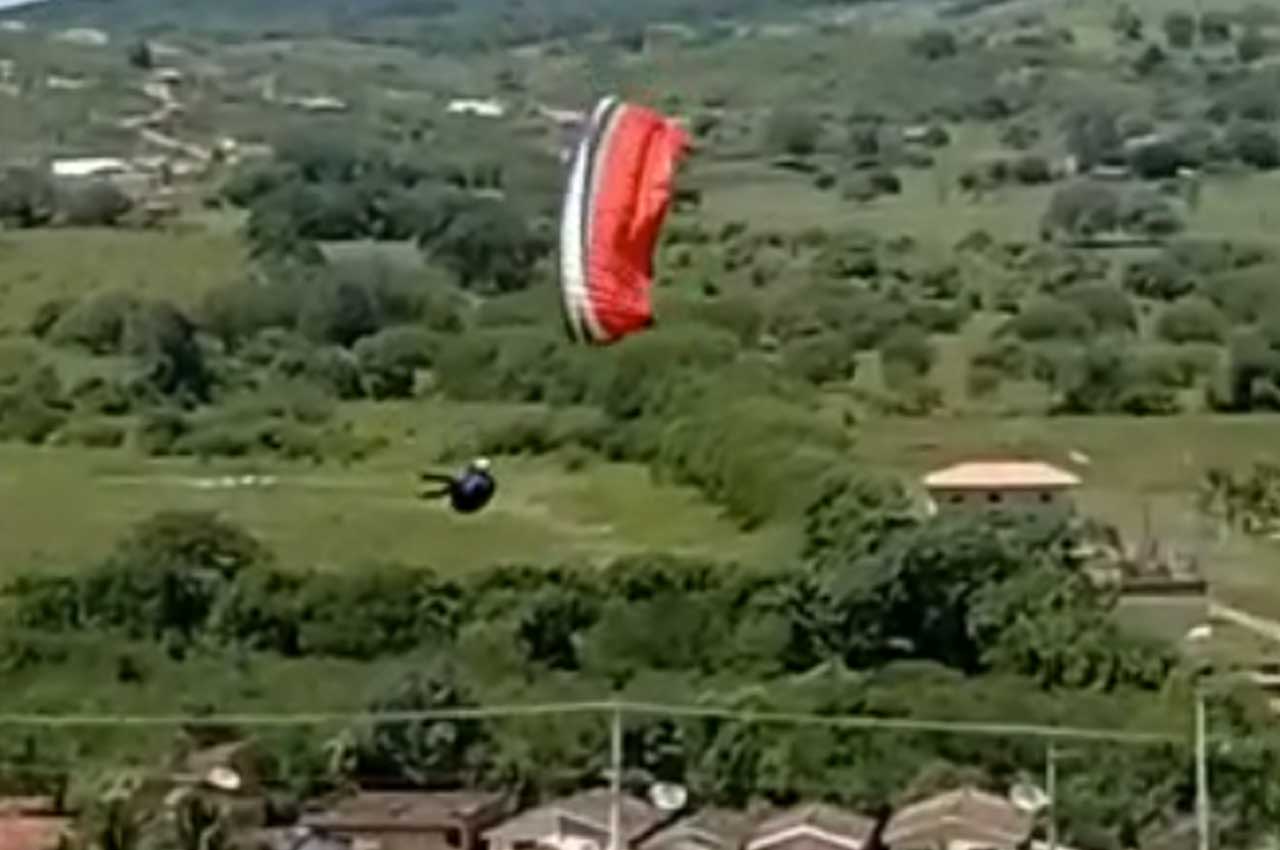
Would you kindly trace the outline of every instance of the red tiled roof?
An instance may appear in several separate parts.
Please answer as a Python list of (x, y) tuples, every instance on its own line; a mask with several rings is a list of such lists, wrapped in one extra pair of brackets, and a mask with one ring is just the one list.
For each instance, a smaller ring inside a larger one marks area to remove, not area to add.
[(923, 481), (928, 489), (1007, 489), (1030, 488), (1067, 488), (1077, 486), (1082, 482), (1076, 475), (1046, 463), (1031, 461), (988, 461), (962, 463), (928, 474)]
[(895, 850), (913, 850), (957, 841), (976, 842), (995, 847), (1016, 847), (1027, 839), (1031, 832), (1032, 820), (1001, 797), (971, 787), (945, 793), (902, 808), (888, 822), (883, 837), (884, 843)]
[(750, 850), (784, 843), (788, 845), (803, 838), (824, 834), (831, 836), (843, 843), (861, 845), (870, 838), (875, 828), (875, 820), (825, 804), (809, 804), (792, 809), (763, 822), (753, 831), (751, 839), (747, 846)]
[(59, 845), (61, 837), (69, 826), (70, 820), (66, 818), (46, 816), (30, 816), (3, 814), (0, 818), (0, 850), (52, 850)]

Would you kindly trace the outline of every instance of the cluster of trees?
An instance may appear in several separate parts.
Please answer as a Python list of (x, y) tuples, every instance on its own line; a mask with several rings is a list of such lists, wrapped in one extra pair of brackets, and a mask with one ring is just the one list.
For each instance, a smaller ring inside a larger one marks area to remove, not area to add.
[(57, 187), (48, 173), (28, 168), (13, 168), (0, 173), (0, 225), (22, 229), (44, 227), (59, 224), (84, 227), (113, 226), (123, 221), (134, 208), (134, 201), (110, 181), (92, 181), (76, 187)]
[(1054, 410), (1073, 413), (1165, 414), (1179, 411), (1199, 390), (1205, 405), (1225, 412), (1269, 408), (1277, 378), (1275, 311), (1268, 284), (1272, 268), (1268, 251), (1253, 246), (1225, 241), (1181, 239), (1170, 242), (1158, 253), (1115, 269), (1106, 259), (1082, 252), (1052, 253), (1051, 249), (1023, 250), (1004, 255), (996, 246), (987, 246), (983, 255), (1014, 271), (1024, 282), (1033, 273), (1041, 276), (1034, 296), (1020, 289), (1008, 304), (997, 305), (1013, 314), (995, 333), (989, 345), (974, 354), (970, 364), (970, 390), (975, 397), (991, 396), (1006, 379), (1040, 381), (1052, 390)]
[[(602, 568), (505, 566), (452, 577), (421, 569), (378, 565), (348, 572), (312, 572), (283, 565), (251, 535), (210, 514), (161, 513), (139, 525), (103, 561), (76, 575), (32, 574), (12, 580), (5, 589), (6, 677), (55, 671), (86, 643), (120, 647), (114, 674), (124, 687), (144, 688), (158, 669), (145, 647), (162, 647), (173, 665), (203, 663), (210, 657), (250, 666), (254, 659), (413, 659), (368, 701), (372, 710), (412, 710), (528, 700), (621, 698), (753, 710), (809, 711), (966, 720), (1062, 721), (1116, 728), (1181, 729), (1183, 707), (1172, 654), (1116, 631), (1106, 598), (1089, 584), (1072, 558), (1081, 531), (1061, 518), (997, 515), (921, 520), (893, 481), (831, 475), (806, 511), (803, 557), (795, 567), (763, 569), (655, 555), (626, 557)], [(658, 717), (629, 719), (626, 734), (629, 781), (682, 780), (705, 802), (738, 805), (762, 797), (781, 803), (816, 794), (872, 811), (944, 764), (969, 770), (986, 782), (1008, 781), (1042, 756), (1034, 744), (970, 738), (755, 726), (739, 721)], [(431, 785), (497, 784), (553, 794), (591, 782), (605, 748), (607, 717), (567, 715), (550, 718), (363, 723), (334, 738), (265, 735), (272, 781), (306, 794), (352, 778)], [(1186, 801), (1188, 748), (1112, 753), (1080, 769), (1061, 811), (1069, 834), (1083, 830), (1107, 846), (1128, 846), (1132, 831), (1175, 816)], [(1220, 757), (1245, 762), (1214, 785), (1223, 807), (1267, 804), (1265, 772), (1244, 770), (1257, 753), (1251, 748)], [(1101, 776), (1131, 778), (1125, 794), (1108, 797), (1085, 790)], [(1233, 822), (1242, 838), (1264, 829), (1268, 819)], [(1251, 728), (1242, 703), (1232, 716), (1235, 729)]]
[(1249, 470), (1240, 472), (1219, 468), (1210, 469), (1202, 480), (1198, 494), (1198, 506), (1204, 514), (1225, 524), (1228, 528), (1240, 530), (1247, 534), (1271, 536), (1280, 526), (1280, 467), (1268, 462), (1257, 462)]
[(1081, 243), (1120, 234), (1145, 239), (1165, 239), (1181, 232), (1185, 225), (1178, 207), (1174, 202), (1158, 193), (1142, 189), (1123, 193), (1106, 183), (1086, 178), (1065, 185), (1055, 192), (1041, 221), (1041, 239), (1050, 240), (1059, 237)]
[(529, 287), (537, 264), (550, 250), (546, 220), (536, 217), (537, 209), (507, 201), (503, 195), (504, 167), (499, 161), (458, 164), (404, 160), (376, 147), (356, 149), (347, 141), (322, 135), (288, 137), (273, 162), (250, 164), (234, 174), (222, 190), (227, 201), (250, 210), (247, 235), (259, 256), (316, 259), (315, 242), (347, 240), (416, 241), (432, 259), (451, 270), (460, 286), (494, 293)]

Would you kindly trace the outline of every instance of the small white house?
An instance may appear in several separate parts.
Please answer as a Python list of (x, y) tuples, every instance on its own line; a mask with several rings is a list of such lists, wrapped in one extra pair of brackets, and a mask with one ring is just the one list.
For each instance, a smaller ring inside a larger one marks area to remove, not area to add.
[(500, 118), (506, 115), (506, 108), (501, 102), (491, 99), (454, 99), (447, 105), (447, 113), (457, 115), (469, 115), (486, 118)]
[(930, 498), (932, 512), (961, 509), (1050, 509), (1071, 507), (1071, 493), (1083, 483), (1076, 475), (1046, 463), (1034, 461), (987, 461), (962, 463), (933, 472), (923, 479)]
[(112, 177), (123, 175), (130, 170), (129, 164), (123, 159), (107, 157), (95, 157), (54, 160), (51, 165), (51, 171), (54, 177), (62, 179), (83, 179)]

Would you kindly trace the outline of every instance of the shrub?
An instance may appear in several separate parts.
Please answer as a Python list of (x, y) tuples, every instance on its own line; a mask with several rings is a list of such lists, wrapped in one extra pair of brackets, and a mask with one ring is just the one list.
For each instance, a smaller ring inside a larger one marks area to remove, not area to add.
[(1225, 339), (1228, 328), (1228, 323), (1222, 313), (1208, 299), (1194, 297), (1181, 300), (1169, 306), (1161, 313), (1156, 325), (1156, 333), (1162, 339), (1174, 344), (1197, 343), (1220, 343)]
[(61, 430), (57, 436), (59, 443), (90, 448), (115, 449), (123, 445), (127, 436), (126, 429), (119, 423), (101, 419), (75, 420)]

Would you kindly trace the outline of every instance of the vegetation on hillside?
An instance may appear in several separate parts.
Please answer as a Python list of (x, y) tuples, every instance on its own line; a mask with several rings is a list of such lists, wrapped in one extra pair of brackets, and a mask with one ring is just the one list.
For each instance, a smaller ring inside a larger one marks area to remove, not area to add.
[[(91, 3), (68, 0), (25, 12), (33, 31), (0, 33), (0, 57), (15, 61), (0, 130), (24, 155), (0, 173), (0, 292), (9, 313), (0, 343), (0, 439), (54, 458), (72, 445), (110, 469), (148, 458), (369, 470), (417, 432), (376, 422), (416, 402), (428, 416), (466, 405), (479, 424), (430, 443), (430, 461), (536, 455), (560, 482), (593, 469), (647, 467), (654, 479), (694, 490), (746, 531), (784, 529), (799, 545), (748, 565), (654, 551), (592, 567), (535, 545), (517, 565), (424, 550), (412, 563), (309, 563), (215, 514), (169, 511), (143, 519), (112, 549), (59, 572), (16, 565), (0, 600), (0, 708), (53, 713), (388, 710), (620, 698), (740, 710), (1073, 725), (1168, 734), (1167, 745), (1098, 748), (1065, 773), (1058, 804), (1064, 839), (1095, 850), (1135, 846), (1193, 809), (1188, 726), (1195, 670), (1176, 647), (1132, 638), (1078, 559), (1087, 530), (1055, 518), (996, 515), (922, 519), (891, 466), (951, 450), (936, 434), (1005, 421), (1117, 423), (1198, 412), (1254, 423), (1280, 408), (1280, 263), (1272, 216), (1280, 147), (1274, 15), (1120, 6), (1011, 10), (979, 0), (936, 9), (809, 0), (511, 3)], [(697, 140), (656, 260), (657, 327), (609, 350), (571, 347), (559, 326), (554, 247), (566, 132), (544, 114), (608, 89), (656, 104), (686, 121)], [(627, 783), (684, 780), (701, 801), (730, 805), (824, 797), (867, 811), (960, 771), (998, 790), (1041, 766), (1037, 741), (754, 725), (737, 718), (629, 718)], [(604, 717), (584, 716), (184, 731), (190, 745), (255, 733), (266, 750), (281, 823), (298, 799), (355, 782), (499, 786), (548, 795), (597, 780), (608, 735)], [(181, 214), (165, 231), (133, 215), (133, 201), (102, 183), (73, 187), (44, 177), (44, 158), (120, 140), (119, 120), (164, 62), (180, 66), (182, 107), (154, 121), (162, 132), (217, 148), (228, 134), (260, 148), (252, 157), (220, 153), (179, 190)], [(1256, 694), (1213, 693), (1212, 728), (1231, 742), (1212, 753), (1214, 805), (1223, 845), (1260, 845), (1280, 815), (1269, 782), (1280, 747)], [(2, 746), (0, 790), (93, 793), (94, 773), (172, 756), (169, 734), (35, 729)], [(1262, 464), (1245, 475), (1215, 470), (1203, 478), (1201, 512), (1253, 537), (1269, 534), (1277, 516), (1276, 469)], [(55, 43), (40, 26), (104, 22), (128, 35), (100, 48)], [(499, 96), (508, 111), (495, 120), (449, 115), (447, 98)], [(116, 847), (97, 828), (133, 828), (93, 803), (84, 809), (90, 847)], [(340, 95), (342, 116), (309, 112), (275, 90)], [(1169, 492), (1197, 473), (1188, 457), (1153, 477)], [(912, 446), (878, 458), (871, 425)], [(470, 534), (497, 534), (483, 515)]]

